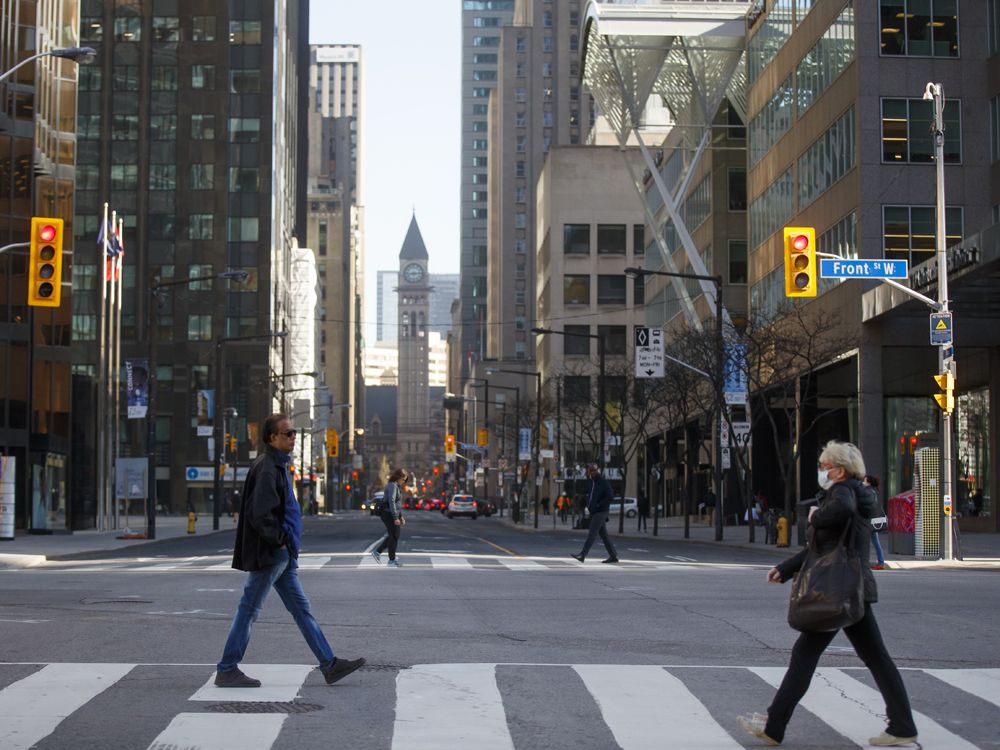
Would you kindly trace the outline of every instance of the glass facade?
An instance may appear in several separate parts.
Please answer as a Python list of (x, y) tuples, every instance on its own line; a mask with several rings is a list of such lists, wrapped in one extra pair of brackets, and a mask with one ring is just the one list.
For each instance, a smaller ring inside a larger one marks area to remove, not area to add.
[[(917, 99), (884, 98), (881, 103), (882, 109), (882, 161), (888, 163), (932, 163), (934, 159), (934, 143), (931, 128), (933, 121), (933, 102)], [(944, 108), (944, 163), (961, 163), (962, 157), (961, 100), (948, 99)], [(991, 127), (995, 128), (994, 108), (991, 104)]]
[(879, 0), (881, 37), (880, 46), (882, 55), (950, 57), (957, 57), (959, 53), (958, 14), (958, 0)]
[[(930, 206), (886, 205), (883, 208), (883, 241), (885, 258), (907, 260), (912, 267), (933, 257), (935, 249), (935, 208)], [(959, 207), (947, 207), (946, 212), (946, 247), (961, 241), (963, 234), (963, 209)]]
[(856, 165), (856, 128), (854, 108), (852, 107), (836, 121), (822, 136), (805, 151), (798, 161), (797, 170), (799, 211), (805, 209)]
[(775, 93), (755, 117), (751, 119), (749, 127), (749, 156), (751, 165), (757, 164), (791, 126), (793, 114), (793, 98), (792, 79), (790, 75), (778, 88)]
[(790, 167), (780, 176), (757, 198), (750, 204), (750, 248), (755, 248), (785, 224), (793, 213), (793, 188), (792, 171)]
[(843, 11), (798, 65), (795, 74), (798, 108), (798, 117), (802, 115), (847, 66), (854, 58), (855, 52), (853, 4), (849, 2)]
[(711, 214), (712, 205), (711, 199), (712, 187), (711, 172), (688, 194), (683, 208), (684, 222), (689, 231), (693, 231), (703, 223)]

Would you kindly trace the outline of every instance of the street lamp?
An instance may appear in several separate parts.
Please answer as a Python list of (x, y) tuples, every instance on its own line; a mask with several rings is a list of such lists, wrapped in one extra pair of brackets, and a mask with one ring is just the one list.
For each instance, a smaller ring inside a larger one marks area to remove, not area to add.
[(624, 274), (635, 277), (652, 275), (690, 279), (713, 282), (715, 289), (715, 306), (716, 370), (713, 386), (715, 401), (716, 436), (714, 478), (716, 497), (715, 522), (715, 541), (723, 541), (723, 516), (722, 461), (721, 426), (723, 418), (723, 385), (725, 352), (724, 348), (722, 286), (723, 280), (721, 275), (707, 275), (656, 270), (633, 267), (625, 267)]
[(50, 56), (75, 61), (79, 63), (84, 63), (95, 57), (97, 53), (95, 49), (90, 47), (71, 47), (69, 48), (60, 48), (45, 52), (40, 52), (30, 56), (20, 62), (2, 74), (0, 74), (0, 83), (10, 76), (16, 71), (23, 66), (41, 57)]
[(156, 361), (158, 336), (155, 321), (155, 310), (164, 290), (171, 287), (185, 285), (200, 281), (226, 279), (244, 282), (249, 276), (248, 272), (240, 270), (230, 271), (215, 274), (163, 282), (155, 280), (149, 287), (150, 298), (148, 303), (146, 329), (148, 365), (147, 381), (149, 390), (147, 413), (147, 493), (148, 497), (147, 512), (147, 539), (155, 539), (156, 508), (157, 504), (155, 443), (156, 403), (157, 390)]
[(534, 528), (538, 529), (539, 493), (539, 483), (540, 461), (539, 457), (541, 414), (542, 373), (538, 371), (532, 372), (521, 370), (514, 370), (498, 368), (487, 368), (487, 374), (499, 373), (514, 374), (526, 376), (533, 375), (536, 379), (536, 408), (534, 454), (535, 483), (534, 500)]
[(223, 397), (224, 379), (223, 375), (224, 365), (224, 345), (230, 343), (253, 341), (276, 338), (283, 338), (287, 336), (287, 332), (281, 331), (276, 332), (272, 331), (264, 334), (232, 337), (218, 337), (215, 342), (215, 390), (213, 408), (213, 429), (215, 444), (214, 458), (213, 497), (213, 530), (219, 530), (222, 484), (222, 452), (220, 448), (223, 436), (220, 415), (220, 410)]

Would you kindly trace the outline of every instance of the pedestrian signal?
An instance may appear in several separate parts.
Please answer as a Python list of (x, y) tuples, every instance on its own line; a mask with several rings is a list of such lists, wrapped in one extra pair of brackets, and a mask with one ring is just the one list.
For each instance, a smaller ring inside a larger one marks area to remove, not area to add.
[(953, 413), (954, 407), (954, 377), (949, 370), (943, 373), (934, 376), (934, 380), (942, 392), (934, 395), (935, 400), (940, 408), (947, 414)]
[(785, 227), (783, 231), (784, 245), (785, 296), (794, 298), (805, 297), (815, 297), (817, 293), (817, 279), (815, 251), (815, 229), (811, 227)]
[(328, 456), (332, 458), (339, 458), (339, 435), (335, 429), (327, 429), (327, 442)]
[(28, 304), (32, 306), (59, 307), (61, 298), (62, 252), (64, 222), (61, 218), (32, 217), (31, 224), (29, 263), (29, 274), (27, 294)]

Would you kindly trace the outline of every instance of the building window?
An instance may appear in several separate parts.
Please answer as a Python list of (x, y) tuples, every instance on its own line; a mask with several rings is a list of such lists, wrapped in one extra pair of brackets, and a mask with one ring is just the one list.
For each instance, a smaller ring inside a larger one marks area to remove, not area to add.
[(633, 306), (645, 305), (645, 276), (640, 275), (635, 277), (633, 280)]
[(750, 247), (756, 248), (782, 226), (793, 214), (793, 186), (790, 167), (764, 190), (749, 206), (750, 232)]
[(151, 115), (149, 131), (151, 140), (172, 140), (176, 138), (176, 126), (177, 122), (176, 115), (172, 114), (163, 114), (159, 115)]
[(97, 337), (97, 316), (92, 314), (72, 314), (72, 335), (74, 341), (95, 341)]
[(229, 24), (229, 42), (232, 44), (260, 44), (262, 39), (261, 32), (261, 21), (257, 20), (231, 20)]
[(327, 256), (328, 234), (328, 223), (324, 220), (320, 220), (318, 223), (318, 251), (320, 256)]
[(515, 203), (526, 203), (526, 187), (515, 187)]
[(100, 91), (102, 87), (102, 69), (91, 65), (84, 65), (78, 67), (78, 90), (82, 92), (87, 91)]
[(476, 245), (472, 247), (472, 261), (471, 265), (475, 267), (486, 267), (488, 262), (487, 255), (487, 247), (483, 245)]
[(213, 278), (206, 278), (214, 275), (213, 265), (209, 264), (193, 264), (189, 266), (188, 275), (189, 282), (186, 288), (196, 291), (211, 291), (213, 287)]
[(141, 40), (141, 18), (133, 16), (119, 16), (114, 19), (114, 35), (115, 41), (122, 42), (137, 42)]
[(627, 351), (626, 336), (627, 328), (623, 325), (598, 325), (598, 335), (603, 342), (606, 355), (615, 356), (625, 356)]
[(136, 164), (114, 164), (110, 166), (111, 190), (135, 190), (138, 186), (138, 169)]
[[(911, 268), (934, 257), (936, 230), (934, 206), (895, 206), (885, 205), (883, 212), (884, 258), (908, 260)], [(949, 247), (961, 241), (963, 234), (963, 209), (959, 207), (947, 207), (946, 212), (946, 233), (945, 244)]]
[(592, 401), (591, 393), (590, 380), (590, 376), (565, 376), (563, 382), (563, 393), (565, 404), (584, 404)]
[(191, 70), (191, 88), (196, 90), (200, 89), (213, 90), (215, 87), (215, 65), (192, 65)]
[(103, 38), (103, 28), (102, 19), (98, 16), (83, 16), (80, 20), (80, 39), (81, 43), (90, 42), (101, 42)]
[(137, 91), (139, 87), (139, 70), (138, 66), (124, 66), (120, 65), (113, 68), (112, 77), (112, 88), (116, 91)]
[(798, 210), (802, 211), (834, 184), (855, 165), (855, 121), (853, 106), (822, 135), (798, 160), (799, 205)]
[(151, 164), (149, 167), (149, 190), (172, 190), (176, 189), (176, 165), (172, 164)]
[(787, 41), (793, 31), (793, 5), (796, 0), (774, 0), (755, 33), (748, 42), (747, 66), (749, 83), (755, 82), (763, 70), (767, 67)]
[[(853, 212), (817, 238), (817, 251), (835, 255), (845, 258), (858, 258), (855, 215)], [(839, 279), (819, 279), (819, 292), (821, 295), (844, 280)]]
[(569, 255), (589, 255), (590, 251), (590, 224), (564, 224), (563, 246), (564, 254)]
[(472, 144), (472, 149), (477, 150), (484, 151), (488, 149), (488, 140), (484, 139), (473, 139)]
[(486, 208), (472, 208), (472, 218), (477, 219), (484, 220), (488, 218), (488, 213)]
[(526, 169), (525, 166), (525, 162), (522, 160), (518, 160), (515, 165), (515, 176), (518, 178), (525, 178)]
[(259, 169), (255, 167), (229, 167), (229, 192), (257, 192), (259, 189)]
[(494, 28), (500, 26), (500, 17), (473, 17), (473, 27), (478, 28)]
[(831, 25), (813, 48), (809, 51), (796, 68), (796, 86), (798, 98), (798, 116), (800, 117), (847, 66), (854, 58), (855, 49), (854, 32), (854, 15), (852, 6), (849, 2), (845, 9)]
[[(934, 161), (934, 142), (931, 130), (934, 114), (934, 102), (920, 99), (894, 99), (884, 98), (882, 102), (882, 132), (883, 162), (930, 163)], [(944, 109), (944, 157), (945, 163), (961, 163), (961, 135), (960, 100), (951, 99), (946, 101)]]
[(705, 221), (711, 215), (711, 194), (712, 184), (710, 172), (686, 197), (683, 208), (685, 222), (689, 231), (693, 231)]
[(477, 47), (498, 47), (500, 39), (499, 36), (474, 36), (472, 39), (472, 46)]
[(259, 239), (259, 221), (258, 217), (231, 217), (228, 219), (227, 238), (229, 242), (257, 242)]
[(526, 136), (520, 135), (516, 137), (515, 148), (516, 152), (523, 153), (526, 151), (527, 140)]
[(551, 53), (554, 51), (554, 47), (553, 38), (550, 36), (544, 36), (542, 48), (544, 53)]
[(193, 341), (210, 341), (212, 338), (212, 315), (188, 315), (187, 339)]
[(215, 137), (215, 114), (191, 114), (191, 138), (194, 140), (213, 140)]
[(216, 32), (216, 16), (192, 16), (192, 41), (214, 41)]
[(598, 275), (597, 300), (598, 304), (626, 305), (626, 281), (627, 277), (622, 274), (614, 275)]
[(747, 244), (745, 240), (728, 240), (728, 247), (729, 258), (728, 263), (728, 283), (733, 284), (747, 284)]
[(515, 215), (515, 228), (520, 229), (525, 229), (527, 225), (527, 218), (526, 213), (522, 212), (517, 212)]
[(493, 70), (473, 70), (473, 81), (497, 81), (497, 73)]
[(178, 87), (178, 70), (176, 66), (172, 65), (153, 65), (150, 78), (150, 86), (153, 91), (175, 91)]
[(214, 165), (209, 163), (205, 164), (191, 164), (190, 179), (190, 188), (195, 190), (214, 189)]
[(519, 53), (524, 53), (526, 50), (526, 38), (523, 36), (518, 36), (516, 40), (515, 47), (515, 51)]
[(643, 256), (645, 253), (645, 224), (633, 225), (633, 254), (636, 256)]
[(473, 64), (490, 64), (495, 65), (498, 61), (498, 55), (494, 53), (480, 53), (473, 55)]
[(472, 123), (473, 127), (472, 128), (473, 132), (486, 132), (488, 128), (488, 123), (481, 121), (477, 121)]
[(597, 251), (599, 255), (626, 255), (627, 233), (627, 225), (623, 224), (598, 224), (597, 229)]
[(189, 214), (188, 237), (192, 240), (209, 240), (213, 239), (214, 233), (214, 214)]
[(515, 253), (522, 254), (526, 252), (526, 240), (522, 238), (515, 239)]
[(778, 88), (761, 110), (749, 123), (749, 154), (751, 166), (756, 165), (778, 141), (791, 126), (793, 94), (790, 75)]
[(180, 40), (179, 25), (179, 18), (175, 17), (162, 17), (154, 16), (152, 19), (152, 25), (153, 41), (158, 42), (176, 42)]
[(568, 274), (564, 276), (564, 305), (590, 305), (590, 275), (572, 275)]
[(526, 113), (523, 111), (519, 111), (515, 113), (515, 127), (522, 128), (526, 127)]
[(740, 167), (738, 168), (729, 168), (728, 173), (728, 203), (730, 211), (746, 211), (747, 203), (747, 177), (745, 168)]
[(258, 142), (260, 137), (260, 118), (245, 118), (229, 117), (229, 141), (235, 143), (247, 143)]
[(958, 38), (958, 0), (880, 0), (881, 54), (892, 55), (946, 57), (957, 57), (959, 53)]

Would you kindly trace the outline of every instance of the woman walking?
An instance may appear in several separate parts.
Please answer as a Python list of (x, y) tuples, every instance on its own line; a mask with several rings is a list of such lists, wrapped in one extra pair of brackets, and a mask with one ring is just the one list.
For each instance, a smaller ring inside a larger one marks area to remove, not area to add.
[[(864, 461), (858, 448), (852, 444), (832, 441), (824, 447), (819, 459), (818, 483), (826, 492), (819, 505), (810, 510), (810, 531), (821, 554), (836, 548), (847, 525), (853, 522), (852, 534), (846, 541), (849, 553), (860, 557), (864, 586), (864, 614), (860, 620), (844, 628), (844, 632), (860, 658), (871, 673), (886, 703), (888, 725), (885, 731), (869, 740), (869, 744), (880, 747), (905, 745), (917, 742), (917, 734), (905, 685), (884, 644), (871, 607), (877, 600), (876, 583), (867, 563), (870, 539), (870, 520), (875, 504), (874, 492), (860, 481), (865, 475)], [(796, 706), (807, 690), (821, 655), (838, 631), (803, 631), (794, 645), (788, 670), (766, 714), (755, 713), (738, 717), (739, 725), (771, 747), (783, 742), (786, 727)], [(768, 571), (767, 581), (773, 583), (783, 583), (801, 569), (808, 552), (804, 550)]]
[[(876, 528), (874, 520), (873, 521), (871, 533), (871, 544), (876, 554), (877, 562), (871, 568), (875, 570), (884, 570), (885, 562), (884, 552), (879, 539), (879, 528), (885, 529), (884, 525), (887, 521), (884, 510), (880, 507), (874, 512), (873, 519), (878, 518), (880, 526)], [(878, 478), (867, 474), (863, 482), (876, 494), (876, 504), (878, 508), (879, 502), (877, 496), (879, 485)]]
[(401, 488), (407, 482), (407, 473), (404, 469), (400, 468), (394, 471), (390, 477), (384, 491), (381, 506), (380, 517), (386, 528), (386, 533), (379, 546), (371, 551), (372, 556), (379, 565), (383, 564), (381, 554), (388, 549), (389, 558), (388, 567), (398, 568), (402, 566), (396, 559), (396, 551), (401, 527), (406, 524), (401, 512), (400, 494)]

